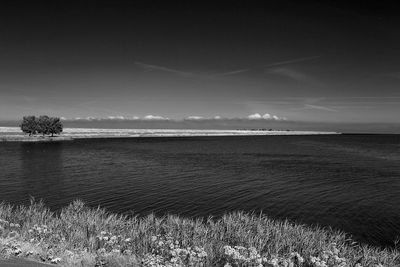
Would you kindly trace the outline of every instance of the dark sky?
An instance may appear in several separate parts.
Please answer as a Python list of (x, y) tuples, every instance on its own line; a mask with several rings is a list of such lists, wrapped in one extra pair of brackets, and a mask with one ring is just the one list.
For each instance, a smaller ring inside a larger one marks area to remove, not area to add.
[(334, 1), (269, 1), (262, 6), (255, 1), (232, 1), (224, 5), (220, 3), (161, 1), (32, 1), (28, 4), (20, 1), (0, 1), (0, 121), (17, 119), (26, 114), (46, 114), (60, 116), (70, 119), (91, 117), (98, 118), (138, 118), (156, 119), (160, 116), (176, 120), (192, 116), (208, 118), (245, 118), (251, 114), (269, 114), (292, 121), (335, 123), (400, 123), (400, 10), (390, 3), (380, 1), (370, 5), (362, 1), (338, 4)]

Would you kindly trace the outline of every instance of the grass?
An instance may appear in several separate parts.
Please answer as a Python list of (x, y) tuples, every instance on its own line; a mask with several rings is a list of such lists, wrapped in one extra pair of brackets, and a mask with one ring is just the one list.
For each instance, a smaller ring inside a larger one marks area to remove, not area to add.
[(171, 215), (160, 217), (149, 215), (145, 217), (130, 217), (109, 213), (102, 208), (92, 209), (80, 201), (75, 201), (57, 213), (53, 213), (40, 202), (33, 202), (28, 206), (15, 206), (4, 203), (0, 203), (0, 252), (3, 257), (13, 256), (30, 258), (63, 266), (289, 266), (395, 266), (400, 264), (400, 252), (395, 249), (385, 249), (357, 244), (342, 233), (324, 229), (294, 224), (287, 221), (275, 221), (264, 215), (249, 214), (241, 212), (230, 213), (221, 218), (189, 219)]
[(0, 142), (39, 142), (58, 141), (63, 141), (72, 140), (72, 138), (68, 136), (45, 136), (37, 135), (33, 136), (25, 135), (1, 135), (1, 132), (0, 134)]

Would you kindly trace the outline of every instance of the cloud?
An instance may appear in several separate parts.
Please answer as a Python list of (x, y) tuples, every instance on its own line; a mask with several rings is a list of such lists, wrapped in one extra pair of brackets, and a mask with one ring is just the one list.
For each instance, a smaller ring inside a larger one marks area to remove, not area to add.
[(125, 117), (123, 116), (108, 116), (107, 119), (112, 120), (125, 120)]
[(323, 87), (324, 85), (325, 84), (314, 77), (310, 75), (300, 71), (288, 68), (275, 68), (266, 71), (267, 74), (271, 74), (276, 75), (298, 82), (309, 84), (314, 86)]
[[(174, 74), (186, 77), (193, 77), (207, 79), (211, 79), (219, 77), (235, 75), (250, 71), (253, 69), (251, 68), (244, 68), (225, 72), (210, 74), (204, 74), (185, 71), (167, 67), (158, 65), (149, 64), (137, 61), (133, 63), (138, 67), (148, 71), (160, 71)], [(313, 60), (321, 57), (319, 56), (310, 56), (308, 57), (295, 58), (289, 60), (281, 61), (265, 65), (265, 66), (261, 68), (267, 68), (267, 69), (279, 66), (287, 65)]]
[(139, 62), (135, 62), (135, 65), (148, 71), (152, 71), (156, 70), (173, 73), (178, 74), (184, 76), (193, 76), (194, 74), (190, 72), (182, 71), (165, 67), (161, 66), (153, 65)]
[(159, 115), (147, 115), (142, 117), (132, 116), (126, 116), (118, 115), (116, 116), (112, 115), (104, 117), (77, 117), (69, 119), (62, 117), (62, 120), (69, 121), (84, 121), (88, 122), (93, 121), (169, 121), (173, 122), (186, 121), (204, 121), (202, 122), (211, 121), (217, 121), (215, 120), (224, 121), (230, 121), (253, 120), (284, 120), (287, 118), (282, 118), (268, 113), (262, 114), (258, 113), (254, 113), (246, 117), (222, 117), (218, 115), (209, 117), (197, 116), (194, 115), (186, 117), (182, 119), (169, 119), (168, 117)]
[(161, 66), (153, 65), (139, 62), (135, 62), (135, 66), (136, 65), (139, 67), (149, 71), (153, 71), (155, 70), (167, 72), (176, 74), (184, 76), (194, 76), (195, 74), (190, 72), (182, 71), (174, 69)]
[(147, 115), (142, 119), (147, 120), (169, 120), (169, 118), (157, 115)]
[(201, 116), (189, 116), (184, 119), (186, 120), (202, 120), (205, 118)]
[(270, 119), (276, 117), (274, 114), (271, 118), (271, 115), (267, 113), (263, 115), (262, 118), (265, 119)]
[(64, 117), (61, 117), (61, 120), (68, 121), (102, 121), (117, 120), (121, 121), (126, 120), (139, 120), (140, 118), (135, 116), (129, 117), (119, 115), (117, 116), (98, 117), (89, 116), (87, 117), (77, 117), (69, 119)]
[(258, 113), (254, 113), (256, 114), (252, 114), (248, 116), (248, 119), (252, 120), (253, 119), (260, 119), (263, 117)]
[(305, 104), (305, 108), (308, 109), (313, 109), (326, 111), (333, 112), (338, 112), (338, 110), (322, 106), (307, 104)]
[(311, 57), (307, 57), (297, 58), (289, 60), (277, 62), (266, 65), (265, 67), (268, 68), (277, 66), (286, 65), (302, 62), (307, 61), (313, 60), (321, 57), (319, 56), (309, 56)]
[(225, 76), (234, 75), (249, 71), (251, 69), (239, 69), (241, 70), (236, 70), (222, 73), (218, 73), (213, 75), (210, 75), (210, 77), (218, 77)]
[(94, 120), (98, 120), (96, 119), (98, 118), (94, 117), (88, 116), (90, 117), (86, 117), (86, 120), (90, 120), (88, 121)]
[(292, 69), (284, 68), (277, 68), (267, 71), (267, 73), (279, 75), (296, 81), (305, 82), (313, 82), (313, 79), (309, 76), (303, 73)]
[(252, 120), (279, 120), (283, 119), (278, 117), (279, 116), (273, 115), (266, 113), (263, 115), (262, 115), (259, 113), (255, 113), (250, 115), (247, 117), (247, 119)]
[(251, 69), (242, 69), (234, 70), (226, 72), (211, 74), (202, 74), (184, 71), (166, 67), (157, 65), (148, 64), (140, 62), (135, 62), (135, 64), (139, 67), (148, 71), (161, 71), (176, 74), (182, 76), (188, 77), (207, 78), (214, 78), (218, 77), (234, 75), (249, 71)]

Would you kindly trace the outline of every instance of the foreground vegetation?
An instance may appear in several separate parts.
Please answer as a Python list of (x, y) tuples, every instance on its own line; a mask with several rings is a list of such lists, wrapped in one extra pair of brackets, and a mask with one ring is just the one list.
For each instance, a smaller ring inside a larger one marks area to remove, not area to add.
[(80, 201), (75, 201), (58, 213), (53, 213), (42, 204), (32, 201), (31, 206), (14, 206), (4, 203), (0, 203), (0, 249), (2, 257), (14, 256), (34, 259), (63, 266), (288, 266), (395, 266), (400, 264), (400, 252), (396, 250), (389, 250), (359, 245), (349, 239), (342, 233), (293, 224), (286, 221), (274, 221), (263, 215), (259, 216), (240, 212), (228, 214), (218, 219), (187, 219), (176, 216), (157, 217), (153, 215), (142, 217), (128, 217), (109, 213), (102, 209), (93, 209), (86, 206)]

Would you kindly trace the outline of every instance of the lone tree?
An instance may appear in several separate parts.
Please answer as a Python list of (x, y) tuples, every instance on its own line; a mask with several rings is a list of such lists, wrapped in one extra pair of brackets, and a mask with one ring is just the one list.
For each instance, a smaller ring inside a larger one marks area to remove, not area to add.
[(36, 117), (34, 116), (24, 116), (22, 122), (20, 126), (21, 130), (25, 133), (28, 133), (30, 137), (32, 134), (36, 134), (38, 131), (38, 121)]
[(46, 115), (43, 115), (38, 118), (34, 116), (26, 116), (23, 118), (23, 122), (21, 124), (21, 130), (26, 133), (30, 135), (38, 133), (42, 134), (43, 136), (48, 135), (54, 136), (54, 134), (60, 134), (63, 130), (63, 126), (61, 121), (60, 118), (56, 117), (50, 117)]

